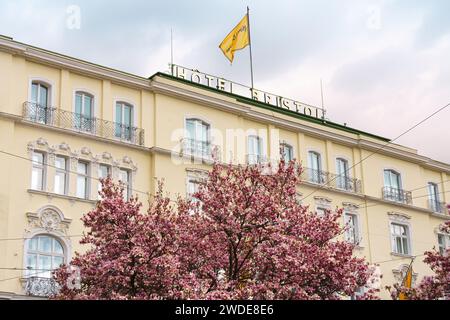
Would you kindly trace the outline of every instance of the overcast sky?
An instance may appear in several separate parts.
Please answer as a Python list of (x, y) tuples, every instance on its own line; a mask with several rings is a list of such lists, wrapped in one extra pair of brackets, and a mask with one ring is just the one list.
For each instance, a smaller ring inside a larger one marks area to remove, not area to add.
[[(248, 48), (237, 53), (232, 66), (217, 46), (244, 15), (248, 4), (250, 8), (255, 84), (256, 88), (320, 106), (320, 79), (323, 79), (325, 104), (330, 120), (392, 139), (450, 101), (450, 0), (322, 0), (296, 1), (280, 0), (275, 1), (211, 0), (171, 1), (131, 0), (127, 1), (87, 0), (58, 1), (44, 0), (0, 0), (0, 34), (8, 35), (19, 41), (146, 77), (158, 71), (167, 71), (170, 58), (170, 29), (174, 34), (174, 62), (178, 64), (235, 81), (250, 84)], [(397, 141), (402, 144), (418, 149), (421, 154), (450, 164), (450, 107)], [(80, 23), (74, 20), (79, 7)]]

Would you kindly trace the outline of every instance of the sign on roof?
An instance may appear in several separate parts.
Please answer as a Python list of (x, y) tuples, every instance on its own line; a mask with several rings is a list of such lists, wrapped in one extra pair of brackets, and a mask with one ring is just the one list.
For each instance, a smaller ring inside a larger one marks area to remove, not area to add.
[(171, 69), (172, 76), (212, 88), (244, 97), (276, 107), (288, 110), (304, 115), (321, 119), (325, 119), (325, 109), (320, 108), (284, 97), (259, 90), (234, 82), (218, 77), (203, 73), (193, 69), (189, 69), (178, 65), (172, 64)]

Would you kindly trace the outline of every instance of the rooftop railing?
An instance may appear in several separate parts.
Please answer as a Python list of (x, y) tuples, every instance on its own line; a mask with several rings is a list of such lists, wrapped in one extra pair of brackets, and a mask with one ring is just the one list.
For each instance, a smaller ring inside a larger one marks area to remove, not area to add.
[(135, 127), (120, 123), (108, 121), (101, 119), (67, 111), (51, 107), (47, 107), (33, 102), (25, 102), (23, 105), (23, 116), (26, 120), (45, 125), (66, 129), (73, 131), (85, 133), (108, 139), (116, 140), (142, 146), (144, 146), (144, 130), (140, 128)]

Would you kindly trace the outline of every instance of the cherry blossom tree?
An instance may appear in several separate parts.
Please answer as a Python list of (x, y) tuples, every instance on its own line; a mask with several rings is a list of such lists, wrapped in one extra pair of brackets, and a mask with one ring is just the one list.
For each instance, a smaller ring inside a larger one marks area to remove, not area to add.
[[(177, 259), (175, 246), (176, 238), (174, 225), (176, 218), (169, 203), (169, 199), (162, 196), (162, 189), (160, 188), (146, 215), (140, 212), (141, 204), (137, 198), (132, 198), (128, 201), (124, 200), (123, 187), (114, 183), (108, 178), (102, 181), (101, 199), (95, 209), (83, 216), (82, 221), (88, 230), (79, 243), (89, 246), (85, 253), (77, 253), (68, 266), (64, 266), (55, 272), (55, 276), (61, 290), (55, 299), (159, 299), (176, 297), (175, 292), (179, 292), (175, 284), (177, 269)], [(78, 272), (80, 279), (74, 279), (74, 267)], [(79, 281), (78, 286), (74, 282)]]
[[(343, 210), (331, 211), (322, 216), (309, 211), (308, 207), (301, 204), (297, 196), (297, 187), (300, 182), (301, 169), (293, 162), (286, 164), (282, 160), (277, 168), (256, 166), (237, 166), (216, 164), (210, 173), (206, 183), (194, 196), (197, 200), (194, 214), (189, 206), (183, 206), (184, 210), (190, 210), (191, 223), (183, 224), (180, 264), (183, 273), (191, 275), (183, 292), (183, 297), (201, 299), (339, 299), (345, 296), (352, 296), (360, 287), (366, 287), (366, 293), (360, 299), (373, 298), (375, 290), (369, 289), (373, 271), (364, 260), (353, 255), (354, 245), (338, 239), (346, 229), (340, 225)], [(187, 216), (187, 212), (180, 211), (181, 215)]]
[[(425, 257), (423, 261), (427, 264), (434, 273), (432, 276), (425, 276), (417, 286), (413, 288), (408, 288), (400, 284), (394, 284), (393, 288), (387, 287), (391, 294), (392, 298), (396, 300), (402, 294), (409, 300), (432, 300), (443, 299), (450, 300), (450, 249), (448, 248), (442, 253), (435, 249), (425, 252)], [(446, 221), (440, 228), (441, 232), (446, 234), (450, 234), (450, 221)]]
[[(123, 189), (108, 179), (103, 182), (102, 197), (95, 209), (85, 215), (82, 220), (88, 230), (80, 243), (88, 246), (86, 253), (77, 253), (69, 266), (63, 266), (54, 273), (61, 290), (55, 299), (338, 299), (351, 296), (361, 287), (368, 289), (361, 299), (373, 298), (376, 290), (370, 289), (373, 270), (364, 259), (355, 257), (353, 245), (340, 239), (346, 227), (341, 226), (342, 210), (329, 211), (322, 215), (312, 212), (299, 201), (296, 190), (300, 182), (301, 169), (294, 161), (286, 165), (282, 160), (278, 167), (214, 165), (205, 183), (195, 195), (194, 201), (180, 198), (174, 206), (168, 198), (164, 197), (161, 183), (157, 194), (150, 203), (148, 213), (141, 213), (141, 205), (135, 197), (128, 201), (123, 200)], [(79, 286), (72, 286), (73, 266), (79, 269)]]

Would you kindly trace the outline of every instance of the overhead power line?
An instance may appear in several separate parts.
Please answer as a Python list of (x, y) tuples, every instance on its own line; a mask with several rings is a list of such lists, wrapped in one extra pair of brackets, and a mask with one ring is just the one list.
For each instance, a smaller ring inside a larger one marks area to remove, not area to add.
[[(411, 131), (437, 114), (445, 109), (450, 106), (450, 102), (444, 106), (440, 108), (422, 120), (415, 124), (399, 135), (393, 139), (388, 142), (384, 144), (368, 155), (352, 166), (346, 170), (345, 170), (344, 174), (348, 173), (351, 169), (360, 164), (372, 156), (397, 140)], [(318, 191), (322, 189), (331, 182), (337, 179), (339, 177), (337, 176), (334, 177), (318, 187), (313, 191), (301, 199), (304, 200), (314, 194)]]

